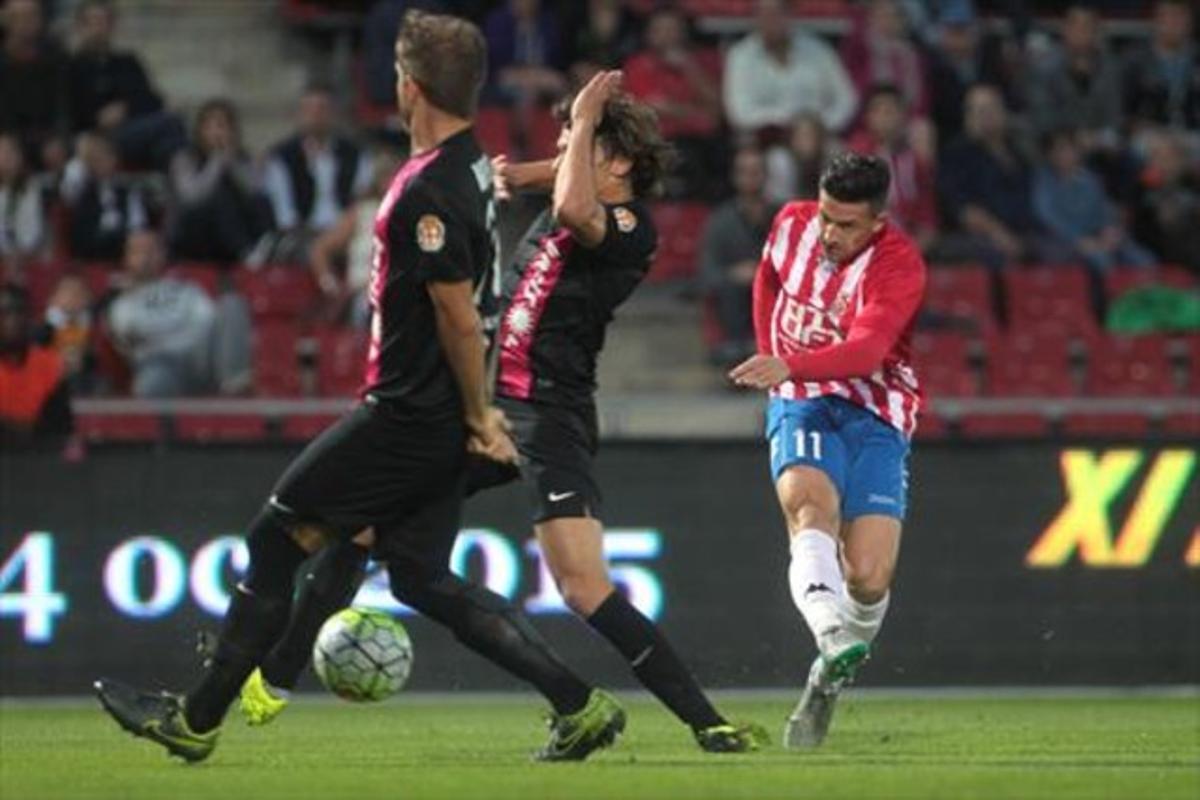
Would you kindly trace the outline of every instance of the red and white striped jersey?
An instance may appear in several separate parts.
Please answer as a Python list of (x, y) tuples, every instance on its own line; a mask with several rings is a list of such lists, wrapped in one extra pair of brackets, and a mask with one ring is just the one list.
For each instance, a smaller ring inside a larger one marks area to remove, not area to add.
[[(759, 352), (788, 359), (793, 378), (772, 389), (772, 395), (792, 400), (836, 395), (866, 408), (908, 436), (913, 434), (921, 401), (921, 390), (911, 363), (911, 331), (924, 291), (926, 267), (918, 249), (900, 229), (888, 222), (850, 262), (835, 265), (824, 257), (820, 240), (820, 222), (817, 202), (791, 202), (778, 212), (765, 246), (754, 285), (755, 328)], [(886, 353), (880, 363), (878, 353)]]

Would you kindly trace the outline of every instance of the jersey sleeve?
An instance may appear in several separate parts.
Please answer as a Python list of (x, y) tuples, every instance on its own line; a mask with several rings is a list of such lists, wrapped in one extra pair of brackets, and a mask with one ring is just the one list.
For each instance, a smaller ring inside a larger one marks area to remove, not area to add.
[(792, 216), (794, 208), (790, 205), (786, 205), (777, 212), (763, 249), (762, 253), (752, 286), (752, 317), (758, 354), (772, 354), (772, 314), (782, 285), (776, 262), (788, 245), (786, 239), (791, 229), (783, 230), (784, 222)]
[(468, 229), (461, 219), (435, 191), (422, 183), (416, 183), (408, 189), (389, 223), (389, 236), (396, 245), (401, 262), (418, 282), (448, 282), (475, 281), (479, 266), (473, 263)]
[(813, 351), (794, 354), (786, 359), (792, 379), (806, 381), (839, 380), (870, 375), (880, 368), (918, 311), (925, 290), (925, 267), (919, 255), (909, 252), (902, 252), (894, 256), (895, 261), (869, 278), (864, 286), (863, 308), (855, 317), (845, 341)]

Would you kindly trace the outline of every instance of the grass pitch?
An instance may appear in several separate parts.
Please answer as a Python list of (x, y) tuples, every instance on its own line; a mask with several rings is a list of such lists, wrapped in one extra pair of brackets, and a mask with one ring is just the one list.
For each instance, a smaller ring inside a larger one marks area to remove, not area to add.
[(503, 699), (402, 696), (382, 705), (360, 706), (301, 698), (273, 726), (251, 730), (232, 714), (212, 759), (194, 767), (169, 759), (159, 747), (124, 734), (93, 702), (0, 703), (0, 799), (17, 800), (108, 798), (123, 800), (267, 800), (405, 798), (503, 799), (684, 798), (915, 798), (1055, 798), (1155, 798), (1200, 798), (1200, 700), (1197, 696), (1039, 697), (883, 696), (852, 693), (844, 698), (827, 745), (813, 753), (785, 752), (777, 742), (794, 696), (721, 697), (720, 706), (732, 716), (766, 723), (777, 741), (764, 752), (719, 757), (699, 752), (686, 731), (650, 700), (625, 696), (631, 724), (617, 746), (582, 764), (532, 764), (528, 756), (543, 740), (538, 703), (532, 698)]

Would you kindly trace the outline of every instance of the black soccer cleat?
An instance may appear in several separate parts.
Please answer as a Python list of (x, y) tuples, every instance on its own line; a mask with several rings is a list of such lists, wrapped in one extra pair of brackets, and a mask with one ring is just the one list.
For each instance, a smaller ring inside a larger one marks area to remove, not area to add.
[(727, 723), (706, 728), (694, 729), (693, 733), (698, 744), (702, 750), (712, 753), (741, 753), (755, 751), (769, 744), (769, 736), (762, 726), (752, 723)]
[(194, 763), (206, 759), (216, 746), (219, 727), (201, 735), (191, 730), (184, 716), (182, 697), (165, 692), (154, 693), (143, 691), (115, 681), (101, 679), (92, 684), (103, 707), (123, 729), (136, 736), (148, 739), (162, 745), (170, 754)]
[(584, 708), (572, 714), (551, 716), (549, 720), (551, 731), (547, 744), (533, 755), (536, 761), (582, 761), (596, 750), (612, 745), (625, 728), (626, 720), (625, 712), (613, 697), (606, 692), (596, 689), (591, 694)]

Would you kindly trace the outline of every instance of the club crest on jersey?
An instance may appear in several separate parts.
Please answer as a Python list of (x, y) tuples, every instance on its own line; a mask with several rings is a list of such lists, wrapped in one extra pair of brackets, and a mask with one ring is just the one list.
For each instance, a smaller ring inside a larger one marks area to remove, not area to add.
[(441, 251), (445, 244), (445, 226), (438, 216), (431, 214), (426, 214), (419, 219), (416, 228), (416, 233), (418, 246), (423, 252), (434, 253)]
[(631, 211), (624, 207), (616, 207), (613, 213), (618, 230), (623, 233), (628, 233), (634, 230), (638, 223), (636, 215)]

